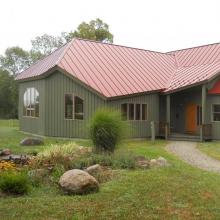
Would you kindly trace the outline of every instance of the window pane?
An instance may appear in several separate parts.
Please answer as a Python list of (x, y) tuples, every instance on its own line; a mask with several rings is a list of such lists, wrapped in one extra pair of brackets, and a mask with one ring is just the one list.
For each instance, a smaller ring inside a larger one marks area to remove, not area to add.
[(220, 113), (220, 105), (214, 105), (213, 108), (213, 112), (217, 112)]
[(129, 120), (134, 120), (134, 104), (129, 104)]
[(142, 120), (147, 120), (147, 104), (142, 104)]
[(75, 97), (74, 103), (75, 107), (74, 110), (75, 108), (75, 119), (78, 119), (83, 120), (83, 100), (80, 98), (76, 96)]
[(73, 96), (70, 94), (66, 94), (65, 97), (65, 118), (68, 119), (73, 119)]
[(141, 116), (140, 111), (140, 104), (136, 104), (135, 107), (136, 107), (135, 111), (136, 109), (135, 120), (140, 120), (140, 114)]
[(121, 106), (121, 110), (122, 120), (127, 120), (127, 104), (122, 104)]
[(202, 123), (202, 107), (198, 105), (197, 108), (197, 125), (201, 125)]
[(214, 113), (213, 118), (214, 121), (220, 121), (220, 113)]

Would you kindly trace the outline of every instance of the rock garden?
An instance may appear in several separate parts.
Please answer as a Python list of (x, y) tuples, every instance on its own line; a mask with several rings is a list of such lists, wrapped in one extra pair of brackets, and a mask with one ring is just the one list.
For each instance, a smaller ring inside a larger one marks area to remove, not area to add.
[[(67, 144), (55, 144), (46, 147), (38, 153), (32, 154), (14, 154), (7, 148), (0, 150), (0, 182), (1, 196), (14, 195), (22, 195), (27, 193), (32, 189), (41, 185), (54, 186), (58, 188), (60, 194), (79, 195), (98, 192), (103, 183), (107, 182), (120, 177), (120, 170), (130, 170), (141, 169), (147, 171), (152, 169), (169, 166), (169, 164), (165, 158), (161, 157), (150, 159), (144, 156), (137, 155), (128, 150), (117, 151), (117, 145), (123, 137), (123, 131), (125, 131), (125, 124), (119, 119), (120, 115), (116, 112), (108, 112), (102, 110), (95, 115), (90, 125), (90, 130), (93, 146), (89, 147), (78, 146), (74, 141)], [(35, 146), (43, 144), (43, 139), (30, 137), (20, 141), (20, 147), (27, 146)]]

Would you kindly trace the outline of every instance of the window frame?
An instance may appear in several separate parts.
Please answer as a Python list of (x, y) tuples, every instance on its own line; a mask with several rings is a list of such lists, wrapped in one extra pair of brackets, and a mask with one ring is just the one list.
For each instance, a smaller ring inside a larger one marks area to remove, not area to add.
[[(127, 106), (127, 119), (123, 119), (121, 120), (127, 121), (131, 121), (129, 122), (135, 121), (140, 122), (144, 122), (148, 121), (149, 116), (149, 112), (148, 103), (136, 103), (128, 102), (126, 103), (121, 103), (120, 106), (121, 104), (121, 108), (122, 110), (122, 105), (126, 104)], [(134, 119), (132, 120), (129, 119), (129, 104), (134, 104)], [(146, 105), (147, 107), (147, 115), (146, 120), (143, 120), (142, 117), (142, 105)], [(136, 105), (140, 105), (140, 120), (136, 120)]]
[[(35, 106), (36, 102), (34, 105), (34, 108), (32, 105), (34, 104), (30, 104), (30, 107), (25, 107), (24, 104), (24, 98), (25, 94), (28, 90), (32, 91), (33, 89), (34, 93), (34, 100), (36, 101), (37, 94), (36, 96), (37, 92), (39, 97), (41, 97), (40, 96), (40, 94), (37, 88), (35, 87), (30, 87), (26, 88), (23, 94), (23, 104), (22, 102), (23, 106), (22, 117), (25, 118), (33, 118), (38, 119), (40, 116), (40, 98), (39, 98), (38, 103), (38, 116), (36, 116), (36, 106), (35, 108), (36, 104)], [(31, 112), (34, 112), (34, 116), (31, 116)], [(31, 100), (31, 91), (30, 93), (30, 102)], [(30, 115), (27, 114), (28, 111), (30, 111)], [(25, 116), (24, 114), (25, 111)]]
[[(85, 113), (84, 100), (81, 96), (77, 95), (76, 95), (73, 93), (65, 93), (64, 96), (64, 120), (68, 120), (66, 121), (73, 120), (77, 120), (81, 121), (85, 120)], [(74, 118), (70, 119), (66, 118), (65, 115), (65, 104), (66, 106), (65, 100), (65, 96), (67, 95), (71, 95), (72, 97), (73, 107), (72, 105), (73, 117)], [(76, 97), (80, 98), (83, 102), (83, 111), (82, 113), (83, 119), (76, 119), (75, 116), (75, 97)]]
[(220, 107), (220, 103), (213, 103), (211, 106), (211, 122), (214, 123), (220, 123), (220, 119), (219, 121), (215, 121), (214, 118), (214, 113), (219, 113), (220, 115), (220, 112), (214, 112), (214, 107), (215, 105), (219, 105)]

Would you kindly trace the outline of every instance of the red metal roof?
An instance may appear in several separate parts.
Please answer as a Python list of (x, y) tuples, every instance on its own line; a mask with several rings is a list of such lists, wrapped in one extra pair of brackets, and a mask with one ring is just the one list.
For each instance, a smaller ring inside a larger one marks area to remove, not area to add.
[(220, 44), (216, 44), (182, 50), (166, 53), (155, 52), (146, 50), (93, 41), (78, 39), (73, 40), (38, 62), (17, 76), (17, 80), (21, 80), (39, 76), (56, 66), (64, 70), (87, 85), (106, 97), (112, 97), (159, 90), (168, 92), (204, 81), (214, 76), (220, 69)]

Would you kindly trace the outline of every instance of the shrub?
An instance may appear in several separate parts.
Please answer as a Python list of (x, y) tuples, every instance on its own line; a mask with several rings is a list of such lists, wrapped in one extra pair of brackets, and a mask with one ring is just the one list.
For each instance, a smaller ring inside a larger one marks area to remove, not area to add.
[(76, 169), (83, 169), (92, 165), (99, 164), (103, 166), (106, 166), (111, 167), (115, 169), (134, 169), (136, 166), (136, 158), (133, 154), (125, 152), (126, 153), (114, 154), (109, 154), (103, 153), (101, 154), (91, 153), (91, 155), (84, 157), (82, 157), (78, 159), (73, 162), (72, 167)]
[(7, 194), (24, 194), (28, 192), (29, 188), (29, 183), (28, 176), (23, 172), (7, 171), (0, 173), (0, 188), (2, 191), (3, 192)]
[(87, 148), (77, 146), (75, 143), (68, 143), (70, 144), (62, 145), (52, 145), (41, 152), (35, 157), (31, 159), (30, 164), (31, 168), (48, 167), (53, 167), (57, 165), (63, 165), (65, 169), (69, 169), (71, 166), (72, 160), (79, 157), (83, 154), (87, 153), (90, 150)]
[(100, 152), (104, 151), (113, 152), (116, 146), (123, 136), (124, 132), (126, 129), (125, 121), (124, 123), (121, 119), (121, 114), (117, 111), (115, 111), (107, 109), (102, 109), (97, 111), (91, 120), (90, 125), (90, 133), (96, 152)]

